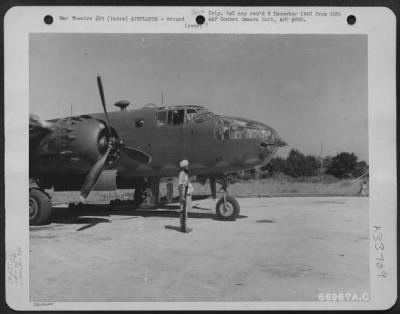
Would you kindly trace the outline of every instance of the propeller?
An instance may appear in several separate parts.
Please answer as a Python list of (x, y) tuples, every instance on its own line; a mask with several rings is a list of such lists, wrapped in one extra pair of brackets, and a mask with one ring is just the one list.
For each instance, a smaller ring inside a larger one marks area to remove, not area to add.
[(107, 127), (108, 132), (108, 136), (111, 137), (112, 135), (111, 127), (110, 124), (106, 108), (104, 93), (102, 82), (100, 75), (97, 75), (97, 80), (100, 96), (103, 108), (103, 111), (105, 115)]
[(107, 142), (108, 148), (106, 152), (94, 165), (91, 169), (86, 177), (80, 192), (81, 201), (84, 202), (96, 184), (98, 180), (108, 161), (118, 158), (120, 151), (124, 152), (128, 157), (136, 161), (143, 163), (151, 163), (151, 156), (144, 152), (138, 149), (127, 146), (124, 141), (119, 139), (113, 134), (108, 115), (106, 108), (104, 93), (102, 82), (100, 75), (97, 75), (97, 81), (101, 100), (104, 114), (105, 115), (107, 131)]
[(86, 199), (96, 183), (99, 177), (105, 166), (108, 157), (113, 147), (109, 147), (107, 151), (103, 156), (103, 157), (98, 160), (91, 169), (86, 178), (81, 190), (80, 197), (81, 195), (81, 201)]

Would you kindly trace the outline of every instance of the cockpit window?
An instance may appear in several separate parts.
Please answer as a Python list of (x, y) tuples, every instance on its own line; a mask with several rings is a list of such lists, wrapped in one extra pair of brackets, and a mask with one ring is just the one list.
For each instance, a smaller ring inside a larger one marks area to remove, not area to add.
[(167, 111), (161, 111), (157, 112), (157, 125), (160, 126), (164, 126), (166, 124), (167, 116)]
[(157, 121), (157, 126), (172, 125), (179, 125), (193, 122), (202, 122), (214, 116), (215, 115), (203, 107), (197, 106), (199, 107), (179, 108), (174, 109), (166, 107), (161, 107), (157, 113), (156, 117)]
[(193, 120), (196, 122), (202, 122), (207, 120), (213, 117), (214, 115), (213, 113), (204, 108), (202, 108), (202, 109), (198, 111), (196, 116), (194, 116)]
[(196, 116), (197, 112), (196, 110), (192, 108), (188, 108), (186, 111), (186, 123), (187, 123), (191, 122), (194, 118)]
[(136, 119), (135, 122), (135, 127), (138, 128), (143, 127), (144, 123), (144, 120), (142, 119)]
[(173, 125), (179, 125), (184, 123), (184, 114), (185, 110), (184, 109), (181, 109), (177, 110), (172, 110), (168, 111), (168, 124)]

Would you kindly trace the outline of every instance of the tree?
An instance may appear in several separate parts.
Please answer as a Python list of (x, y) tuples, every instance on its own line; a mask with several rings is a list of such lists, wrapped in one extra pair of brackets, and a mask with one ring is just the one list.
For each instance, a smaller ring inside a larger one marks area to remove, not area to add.
[(317, 174), (319, 169), (319, 163), (316, 157), (311, 155), (306, 156), (297, 150), (293, 148), (289, 153), (288, 158), (287, 156), (286, 163), (285, 174), (289, 175), (296, 178), (303, 176), (313, 176)]
[(286, 168), (286, 161), (284, 158), (280, 157), (276, 157), (272, 159), (271, 160), (266, 166), (261, 169), (265, 171), (268, 171), (268, 174), (271, 175), (280, 173), (284, 173)]
[(332, 161), (327, 170), (327, 173), (339, 178), (343, 178), (347, 176), (351, 176), (355, 174), (357, 167), (357, 163), (358, 157), (353, 153), (352, 153), (343, 152), (339, 154), (332, 158)]
[(355, 170), (353, 172), (353, 176), (357, 178), (358, 177), (359, 177), (367, 172), (369, 168), (367, 163), (364, 161), (358, 161)]
[(305, 158), (304, 172), (303, 176), (314, 176), (318, 174), (320, 170), (320, 163), (316, 157), (311, 155), (306, 155)]
[(332, 156), (325, 156), (322, 161), (323, 167), (326, 170), (331, 166), (333, 158)]

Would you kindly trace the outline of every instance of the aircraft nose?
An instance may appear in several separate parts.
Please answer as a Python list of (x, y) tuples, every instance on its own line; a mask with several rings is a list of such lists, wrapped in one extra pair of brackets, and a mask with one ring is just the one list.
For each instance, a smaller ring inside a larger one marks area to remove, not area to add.
[(260, 147), (264, 148), (269, 147), (271, 148), (276, 147), (280, 147), (287, 146), (287, 144), (279, 135), (276, 130), (269, 126), (264, 124), (258, 123), (257, 127), (259, 130)]
[(258, 145), (259, 149), (260, 157), (263, 161), (266, 165), (273, 157), (277, 151), (279, 147), (287, 146), (287, 144), (279, 135), (276, 130), (262, 123), (259, 127), (259, 138)]
[(282, 147), (287, 146), (287, 143), (279, 136), (277, 132), (276, 131), (275, 140), (275, 145), (278, 147)]
[(279, 147), (282, 147), (287, 145), (285, 141), (279, 136), (276, 130), (269, 126), (265, 124), (261, 123), (257, 121), (225, 116), (220, 116), (219, 123), (217, 126), (217, 132), (221, 139), (256, 139), (258, 146), (262, 149), (263, 153), (270, 153), (274, 151)]

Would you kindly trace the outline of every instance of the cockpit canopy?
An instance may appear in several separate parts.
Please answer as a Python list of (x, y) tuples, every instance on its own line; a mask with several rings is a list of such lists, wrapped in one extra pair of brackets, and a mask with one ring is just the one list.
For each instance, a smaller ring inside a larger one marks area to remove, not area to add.
[(161, 107), (157, 108), (157, 126), (172, 125), (180, 125), (188, 123), (193, 122), (199, 123), (207, 120), (214, 116), (214, 114), (204, 107), (200, 106), (174, 106), (170, 107)]

